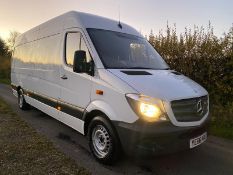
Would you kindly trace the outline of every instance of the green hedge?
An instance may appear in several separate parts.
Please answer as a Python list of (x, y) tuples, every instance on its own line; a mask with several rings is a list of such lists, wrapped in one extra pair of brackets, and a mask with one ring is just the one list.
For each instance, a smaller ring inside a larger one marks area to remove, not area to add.
[(10, 52), (8, 47), (4, 40), (3, 41), (0, 37), (0, 78), (1, 80), (5, 80), (10, 79), (10, 62), (11, 52)]
[(10, 70), (11, 64), (10, 57), (2, 56), (0, 56), (0, 79), (5, 79), (3, 80), (8, 79), (9, 81), (10, 77)]

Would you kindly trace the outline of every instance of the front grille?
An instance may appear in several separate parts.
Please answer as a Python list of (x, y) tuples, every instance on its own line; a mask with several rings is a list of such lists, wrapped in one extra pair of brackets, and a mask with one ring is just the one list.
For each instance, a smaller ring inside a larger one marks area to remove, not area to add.
[(194, 98), (188, 99), (176, 100), (171, 102), (171, 106), (175, 117), (177, 121), (182, 122), (187, 122), (198, 121), (200, 120), (207, 114), (208, 110), (208, 96), (203, 96), (201, 97)]

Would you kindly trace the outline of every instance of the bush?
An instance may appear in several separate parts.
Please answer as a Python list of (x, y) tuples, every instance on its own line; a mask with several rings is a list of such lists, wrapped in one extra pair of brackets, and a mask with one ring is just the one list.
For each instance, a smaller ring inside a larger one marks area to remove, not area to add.
[(10, 63), (11, 53), (8, 48), (5, 42), (0, 38), (0, 79), (9, 80), (10, 78), (10, 68), (11, 64)]
[(10, 58), (8, 57), (4, 57), (0, 56), (0, 63), (1, 61), (0, 68), (0, 79), (8, 79), (9, 81), (10, 77), (10, 65), (11, 67)]

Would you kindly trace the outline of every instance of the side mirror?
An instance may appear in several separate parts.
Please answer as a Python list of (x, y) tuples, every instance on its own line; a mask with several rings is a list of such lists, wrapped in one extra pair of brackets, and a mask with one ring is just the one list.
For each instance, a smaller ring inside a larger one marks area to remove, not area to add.
[(74, 55), (73, 66), (73, 71), (77, 73), (81, 73), (86, 72), (86, 52), (81, 50), (77, 50), (79, 51), (75, 51)]
[(73, 71), (77, 73), (86, 73), (92, 76), (94, 76), (94, 64), (93, 60), (88, 63), (87, 64), (86, 56), (86, 52), (82, 50), (77, 50), (76, 52), (75, 50), (74, 56), (73, 67)]

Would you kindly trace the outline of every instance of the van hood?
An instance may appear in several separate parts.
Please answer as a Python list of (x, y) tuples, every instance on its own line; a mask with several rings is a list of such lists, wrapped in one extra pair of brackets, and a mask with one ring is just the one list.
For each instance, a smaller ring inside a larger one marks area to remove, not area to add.
[(138, 93), (160, 99), (170, 101), (179, 99), (183, 99), (197, 97), (207, 95), (208, 93), (205, 89), (195, 82), (187, 77), (172, 70), (141, 70), (143, 69), (138, 70), (134, 69), (135, 70), (129, 69), (131, 70), (108, 69), (110, 72), (119, 78), (130, 86), (138, 92)]

